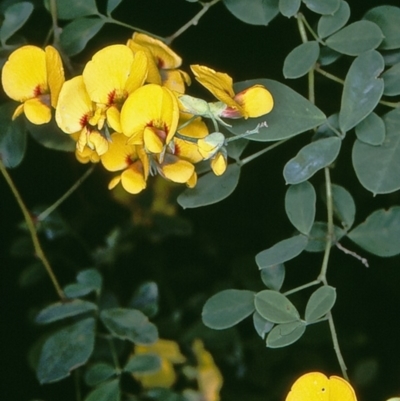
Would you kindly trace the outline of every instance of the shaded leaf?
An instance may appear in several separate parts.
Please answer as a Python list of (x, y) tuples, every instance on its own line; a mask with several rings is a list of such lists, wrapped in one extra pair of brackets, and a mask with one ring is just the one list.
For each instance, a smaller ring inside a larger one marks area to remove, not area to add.
[(124, 340), (128, 340), (136, 344), (147, 345), (154, 343), (158, 338), (158, 332), (157, 327), (152, 323), (148, 319), (140, 310), (121, 308), (112, 308), (104, 310), (100, 313), (100, 317), (103, 322), (109, 331), (116, 337)]
[(400, 63), (400, 49), (396, 49), (394, 50), (381, 50), (380, 52), (384, 58), (385, 64), (388, 68), (388, 66), (392, 66), (398, 63)]
[(92, 365), (86, 370), (85, 375), (85, 383), (89, 386), (94, 386), (99, 384), (107, 380), (116, 374), (117, 374), (115, 367), (107, 363), (100, 362)]
[(107, 3), (107, 8), (106, 10), (107, 14), (111, 14), (118, 6), (122, 1), (123, 0), (108, 0)]
[(318, 34), (320, 38), (325, 38), (334, 33), (340, 29), (345, 26), (350, 17), (350, 9), (349, 5), (345, 0), (341, 0), (339, 7), (333, 14), (329, 15), (324, 15), (319, 19), (317, 29)]
[(279, 292), (272, 290), (263, 290), (256, 294), (254, 300), (255, 307), (257, 312), (265, 319), (273, 323), (286, 323), (301, 320), (298, 312), (294, 305), (291, 303), (287, 297)]
[(261, 278), (264, 284), (269, 288), (273, 290), (279, 291), (283, 283), (285, 276), (285, 268), (284, 264), (277, 264), (260, 269)]
[(378, 25), (382, 31), (384, 38), (380, 46), (381, 49), (396, 49), (400, 48), (400, 27), (399, 23), (400, 17), (400, 8), (395, 6), (386, 5), (382, 5), (371, 9), (364, 15), (363, 19), (371, 21)]
[(277, 265), (284, 262), (292, 259), (299, 255), (305, 248), (307, 244), (307, 237), (303, 235), (298, 235), (281, 241), (271, 247), (267, 249), (262, 251), (256, 255), (256, 262), (259, 268), (262, 269), (271, 266)]
[(342, 225), (345, 230), (349, 230), (352, 226), (354, 222), (355, 217), (356, 209), (355, 203), (350, 193), (344, 188), (336, 184), (332, 184), (332, 191), (333, 211), (336, 218), (340, 221)]
[(308, 73), (313, 67), (318, 59), (319, 55), (319, 45), (317, 41), (309, 41), (302, 44), (293, 49), (286, 57), (284, 61), (283, 70), (283, 74), (285, 78), (290, 78), (292, 79), (301, 77)]
[(352, 56), (357, 56), (363, 53), (377, 48), (383, 40), (383, 35), (381, 30), (375, 23), (368, 21), (357, 21), (347, 26), (326, 39), (326, 44), (337, 52)]
[(396, 96), (400, 94), (400, 61), (382, 74), (382, 77), (384, 81), (384, 90), (383, 94), (389, 96)]
[(88, 269), (80, 271), (77, 275), (77, 283), (72, 284), (68, 285), (64, 288), (65, 295), (69, 298), (74, 298), (83, 296), (88, 294), (93, 291), (100, 293), (102, 285), (102, 277), (97, 269)]
[(254, 310), (254, 292), (246, 290), (241, 290), (230, 289), (219, 292), (208, 299), (203, 307), (202, 314), (203, 323), (208, 327), (215, 329), (225, 329), (235, 325), (250, 315)]
[(332, 286), (324, 285), (313, 292), (308, 301), (306, 306), (305, 315), (305, 319), (307, 323), (311, 323), (316, 321), (327, 313), (331, 310), (336, 300), (336, 290)]
[(92, 302), (77, 299), (67, 302), (58, 302), (50, 305), (41, 311), (36, 317), (35, 322), (41, 324), (47, 324), (59, 320), (74, 316), (91, 311), (97, 310), (97, 306)]
[[(307, 247), (305, 249), (306, 251), (311, 252), (321, 252), (325, 251), (326, 245), (327, 234), (328, 230), (327, 223), (318, 221), (314, 223), (312, 228), (309, 234)], [(334, 226), (334, 237), (332, 240), (332, 245), (339, 241), (346, 233), (341, 227)]]
[(238, 184), (240, 173), (240, 167), (236, 164), (230, 164), (224, 174), (220, 176), (216, 176), (212, 171), (200, 177), (196, 186), (192, 189), (186, 189), (177, 198), (178, 203), (184, 208), (192, 208), (209, 205), (221, 201), (230, 195), (234, 190)]
[(307, 145), (302, 148), (295, 157), (290, 160), (285, 164), (283, 174), (287, 184), (297, 184), (307, 180), (315, 174), (315, 173), (323, 168), (328, 166), (334, 162), (339, 153), (342, 141), (337, 137), (331, 137), (318, 140)]
[(384, 70), (384, 62), (382, 57), (377, 51), (371, 50), (357, 57), (353, 62), (346, 76), (342, 96), (339, 117), (339, 122), (342, 132), (346, 132), (355, 126), (372, 112), (378, 103), (383, 93), (384, 84), (382, 78), (378, 78), (379, 74)]
[(159, 292), (157, 284), (154, 282), (145, 282), (136, 290), (134, 295), (132, 299), (129, 304), (130, 307), (142, 311), (145, 315), (149, 317), (153, 317), (158, 311)]
[(400, 189), (400, 154), (400, 109), (395, 109), (383, 116), (383, 120), (386, 128), (386, 134), (385, 139), (381, 146), (372, 146), (358, 140), (354, 144), (352, 154), (353, 165), (357, 176), (361, 184), (368, 190), (374, 194), (383, 193), (390, 193)]
[[(56, 0), (57, 15), (59, 19), (70, 20), (86, 16), (99, 14), (98, 12), (95, 0), (71, 0), (67, 1), (63, 0)], [(44, 2), (49, 4), (49, 0), (47, 0)], [(50, 9), (49, 5), (47, 4), (47, 8)]]
[(303, 1), (307, 7), (308, 8), (312, 11), (319, 14), (331, 14), (335, 13), (338, 9), (340, 5), (340, 0), (326, 0), (322, 1), (318, 0), (303, 0)]
[(316, 205), (315, 207), (316, 199), (316, 195), (313, 185), (307, 181), (305, 181), (299, 184), (291, 185), (287, 190), (285, 198), (285, 208), (287, 216), (293, 225), (299, 232), (307, 235), (312, 227), (315, 217)]
[(114, 380), (104, 383), (90, 392), (88, 396), (83, 401), (120, 401), (121, 393), (120, 395), (119, 379), (114, 379)]
[(363, 142), (374, 146), (378, 145), (382, 145), (385, 139), (386, 130), (385, 125), (383, 119), (379, 117), (376, 113), (372, 112), (355, 127), (355, 132), (358, 139)]
[(280, 324), (274, 327), (268, 335), (266, 342), (267, 347), (272, 348), (278, 348), (287, 346), (297, 341), (304, 333), (306, 328), (306, 324), (302, 321), (293, 322), (284, 324)]
[(267, 25), (279, 12), (278, 3), (279, 5), (279, 0), (253, 0), (250, 4), (248, 1), (238, 0), (223, 0), (224, 4), (227, 8), (235, 17), (244, 22), (249, 24), (256, 25)]
[(64, 27), (62, 32), (60, 38), (61, 45), (68, 56), (73, 56), (81, 52), (86, 46), (90, 39), (92, 39), (100, 30), (104, 26), (104, 21), (99, 18), (78, 18), (80, 19), (75, 19)]
[(388, 257), (396, 255), (400, 253), (400, 206), (396, 206), (387, 210), (381, 209), (374, 212), (362, 223), (352, 230), (348, 235), (350, 239), (362, 248), (373, 254), (383, 257)]
[(0, 106), (0, 124), (1, 128), (0, 133), (0, 157), (5, 167), (10, 168), (17, 167), (23, 159), (26, 151), (26, 132), (23, 118), (18, 118), (12, 122), (11, 117), (15, 108), (15, 104), (7, 102)]
[(327, 46), (321, 46), (320, 48), (320, 52), (319, 57), (317, 62), (322, 66), (330, 65), (340, 58), (343, 55), (340, 53), (335, 51)]
[(136, 355), (132, 356), (125, 365), (123, 369), (125, 372), (146, 374), (151, 373), (157, 372), (161, 367), (161, 361), (159, 356), (155, 354), (147, 353), (149, 354)]
[(256, 310), (253, 314), (253, 323), (257, 333), (262, 339), (264, 339), (266, 334), (271, 331), (274, 325), (274, 323), (270, 322), (262, 317)]
[(326, 120), (326, 116), (316, 106), (287, 86), (277, 81), (265, 79), (259, 79), (239, 82), (234, 84), (234, 89), (236, 93), (257, 84), (262, 85), (270, 91), (274, 100), (274, 108), (268, 115), (257, 118), (230, 120), (231, 127), (228, 128), (233, 134), (238, 135), (252, 130), (259, 125), (267, 121), (269, 127), (260, 127), (259, 133), (248, 136), (248, 140), (263, 141), (274, 141), (292, 137), (315, 127), (321, 124)]
[(64, 328), (47, 338), (41, 351), (37, 369), (37, 375), (38, 379), (41, 384), (57, 381), (69, 376), (71, 370), (75, 369), (86, 363), (93, 351), (95, 335), (95, 320), (92, 318), (87, 318)]
[(279, 0), (279, 10), (282, 15), (289, 18), (295, 15), (296, 15), (300, 8), (301, 4), (301, 0)]
[(31, 2), (19, 2), (11, 5), (4, 11), (4, 18), (1, 25), (0, 30), (0, 40), (4, 47), (7, 40), (24, 25), (32, 13), (34, 8)]
[(238, 161), (241, 155), (247, 146), (250, 140), (242, 138), (244, 139), (240, 139), (228, 142), (227, 149), (228, 156)]
[(336, 113), (328, 117), (327, 121), (323, 124), (319, 126), (315, 134), (312, 138), (313, 141), (315, 141), (323, 138), (336, 137), (339, 135), (340, 131), (338, 117), (339, 119), (339, 115), (340, 114)]

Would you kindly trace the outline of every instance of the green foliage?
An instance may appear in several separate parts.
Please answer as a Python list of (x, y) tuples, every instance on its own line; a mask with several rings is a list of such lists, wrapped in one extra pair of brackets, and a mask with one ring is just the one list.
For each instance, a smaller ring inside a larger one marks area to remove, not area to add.
[(0, 41), (2, 46), (5, 46), (8, 39), (9, 39), (26, 23), (33, 11), (34, 7), (30, 2), (19, 2), (9, 6), (4, 13), (4, 19), (0, 28)]

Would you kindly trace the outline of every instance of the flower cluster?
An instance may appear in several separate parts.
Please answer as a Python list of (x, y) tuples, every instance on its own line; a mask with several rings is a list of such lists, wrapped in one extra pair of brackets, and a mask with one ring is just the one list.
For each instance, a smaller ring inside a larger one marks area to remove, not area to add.
[[(55, 108), (55, 119), (60, 129), (76, 141), (76, 157), (81, 163), (100, 162), (106, 170), (117, 173), (108, 185), (110, 189), (120, 183), (127, 192), (137, 194), (145, 188), (149, 176), (157, 174), (175, 183), (184, 183), (191, 188), (196, 185), (197, 179), (195, 164), (204, 160), (210, 160), (211, 168), (217, 176), (223, 174), (227, 166), (226, 139), (218, 130), (218, 122), (226, 124), (221, 118), (246, 118), (257, 117), (269, 113), (273, 106), (273, 99), (269, 91), (259, 84), (235, 94), (231, 77), (200, 65), (190, 66), (195, 78), (219, 100), (212, 103), (186, 95), (185, 90), (190, 83), (190, 76), (179, 68), (182, 63), (181, 58), (162, 42), (140, 33), (135, 33), (126, 45), (119, 44), (107, 46), (96, 53), (85, 66), (81, 75), (65, 80), (63, 67), (59, 53), (54, 47), (48, 46), (43, 50), (34, 46), (23, 46), (11, 54), (2, 71), (2, 84), (7, 96), (21, 103), (14, 112), (13, 119), (23, 113), (34, 124), (48, 123), (52, 116), (52, 108)], [(216, 132), (210, 132), (203, 118), (211, 118)]]

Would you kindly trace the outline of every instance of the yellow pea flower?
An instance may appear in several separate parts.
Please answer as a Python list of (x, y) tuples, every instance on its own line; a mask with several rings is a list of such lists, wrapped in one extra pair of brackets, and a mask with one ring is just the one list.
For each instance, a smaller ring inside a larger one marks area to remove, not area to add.
[(255, 85), (237, 94), (234, 91), (232, 78), (227, 74), (219, 72), (205, 66), (195, 65), (191, 65), (191, 69), (195, 76), (196, 80), (212, 93), (216, 98), (227, 106), (227, 107), (220, 112), (219, 117), (236, 118), (240, 118), (259, 117), (270, 112), (272, 110), (274, 103), (272, 95), (266, 88), (261, 85)]
[(47, 123), (51, 120), (51, 107), (56, 107), (59, 94), (64, 81), (64, 71), (59, 53), (53, 46), (47, 46), (44, 50), (35, 46), (27, 45), (16, 50), (11, 54), (2, 71), (2, 83), (5, 93), (12, 99), (21, 102), (15, 111), (12, 117), (14, 119), (24, 112), (28, 120), (37, 125)]

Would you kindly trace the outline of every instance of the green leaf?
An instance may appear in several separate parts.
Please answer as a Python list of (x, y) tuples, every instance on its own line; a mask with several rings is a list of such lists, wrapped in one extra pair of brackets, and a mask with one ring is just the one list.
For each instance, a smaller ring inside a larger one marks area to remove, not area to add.
[(75, 151), (76, 147), (76, 143), (71, 136), (61, 131), (57, 125), (54, 118), (48, 123), (40, 125), (36, 125), (26, 121), (27, 128), (30, 134), (36, 142), (49, 149), (71, 152)]
[(303, 1), (307, 7), (308, 8), (312, 11), (318, 14), (331, 14), (335, 13), (338, 9), (340, 5), (340, 0), (303, 0)]
[(320, 38), (325, 38), (333, 34), (346, 25), (350, 17), (350, 8), (347, 2), (343, 0), (341, 0), (339, 7), (333, 14), (329, 15), (324, 15), (319, 19), (317, 29), (318, 34)]
[(64, 328), (47, 338), (41, 351), (37, 369), (37, 375), (38, 379), (41, 384), (57, 381), (69, 376), (70, 371), (86, 363), (93, 351), (95, 335), (95, 321), (92, 317), (77, 322)]
[(224, 4), (227, 8), (235, 17), (244, 22), (249, 24), (256, 25), (267, 25), (279, 12), (279, 8), (278, 6), (279, 0), (254, 0), (250, 3), (246, 0), (223, 0)]
[(285, 198), (285, 208), (287, 216), (293, 225), (299, 232), (307, 235), (309, 233), (314, 222), (316, 209), (315, 202), (316, 204), (316, 195), (313, 185), (307, 181), (305, 181), (299, 184), (291, 185), (287, 190)]
[(61, 45), (68, 56), (73, 56), (81, 52), (86, 46), (90, 39), (92, 39), (100, 30), (104, 26), (104, 21), (99, 18), (80, 18), (74, 20), (63, 28), (60, 38)]
[(261, 127), (259, 133), (248, 136), (248, 140), (263, 141), (274, 141), (289, 138), (316, 127), (321, 124), (326, 120), (326, 116), (316, 106), (287, 86), (279, 82), (266, 79), (259, 79), (239, 82), (234, 84), (234, 89), (236, 93), (257, 84), (262, 85), (270, 91), (274, 100), (274, 108), (268, 115), (257, 118), (230, 120), (232, 127), (228, 128), (233, 134), (238, 135), (253, 129), (266, 121), (269, 127)]
[(342, 54), (335, 51), (327, 46), (323, 46), (321, 47), (320, 48), (320, 52), (319, 57), (317, 62), (322, 66), (330, 65), (340, 58)]
[(107, 14), (111, 14), (118, 6), (122, 1), (123, 0), (108, 0), (107, 3), (107, 8), (106, 10)]
[[(327, 224), (324, 222), (318, 222), (318, 221), (313, 224), (313, 226), (309, 235), (307, 247), (305, 249), (306, 251), (311, 252), (321, 252), (325, 251), (326, 246), (326, 242), (328, 230)], [(332, 246), (343, 237), (347, 233), (339, 227), (334, 226), (334, 238), (332, 238)]]
[(371, 50), (357, 57), (353, 62), (347, 74), (345, 79), (341, 102), (341, 107), (339, 115), (339, 124), (343, 133), (348, 131), (355, 126), (372, 112), (378, 103), (383, 93), (384, 83), (382, 78), (378, 78), (379, 74), (384, 70), (384, 62), (382, 57), (377, 51)]
[(16, 107), (14, 103), (7, 102), (0, 106), (0, 158), (5, 166), (8, 168), (13, 168), (18, 166), (23, 159), (26, 151), (26, 132), (23, 118), (18, 118), (12, 122), (11, 117)]
[(234, 326), (254, 312), (254, 292), (246, 290), (241, 290), (229, 289), (217, 293), (207, 300), (203, 307), (202, 314), (203, 323), (210, 328), (219, 330), (228, 328)]
[(107, 380), (113, 376), (117, 374), (115, 367), (107, 363), (100, 362), (92, 365), (86, 370), (85, 375), (85, 383), (89, 386), (94, 386), (99, 384)]
[(279, 0), (279, 10), (282, 15), (289, 18), (295, 15), (296, 15), (300, 8), (301, 4), (301, 0)]
[(35, 322), (41, 324), (47, 324), (59, 320), (64, 319), (91, 311), (97, 310), (97, 307), (94, 303), (78, 299), (66, 302), (59, 302), (52, 304), (40, 311), (40, 312), (36, 317)]
[(363, 19), (371, 21), (377, 24), (383, 32), (384, 38), (379, 48), (387, 50), (392, 49), (396, 49), (400, 48), (400, 27), (399, 23), (400, 17), (400, 8), (396, 6), (383, 5), (371, 9), (364, 15)]
[(228, 156), (238, 161), (241, 155), (247, 146), (250, 140), (242, 138), (244, 139), (240, 139), (228, 142), (227, 149)]
[(302, 321), (293, 322), (284, 324), (280, 324), (274, 327), (268, 335), (266, 342), (267, 347), (272, 348), (278, 348), (287, 346), (297, 341), (304, 333), (306, 328), (306, 324)]
[(383, 57), (385, 62), (385, 66), (390, 67), (388, 66), (392, 66), (398, 63), (400, 63), (400, 49), (396, 49), (394, 50), (381, 50), (380, 53), (381, 53)]
[(234, 190), (238, 184), (240, 173), (240, 167), (236, 164), (230, 164), (224, 174), (220, 176), (216, 176), (212, 171), (200, 177), (195, 188), (184, 190), (177, 198), (178, 203), (184, 208), (192, 208), (214, 204), (228, 197)]
[(260, 271), (261, 275), (262, 282), (269, 288), (273, 290), (279, 291), (283, 283), (285, 276), (285, 267), (283, 263), (262, 268)]
[(354, 144), (352, 154), (353, 165), (357, 176), (361, 184), (368, 190), (375, 194), (390, 193), (400, 189), (400, 154), (400, 109), (395, 109), (383, 116), (383, 120), (386, 128), (386, 134), (385, 139), (381, 146), (372, 146), (358, 140)]
[(307, 237), (301, 234), (296, 236), (283, 240), (279, 242), (270, 248), (260, 252), (256, 256), (256, 262), (259, 268), (262, 269), (271, 266), (277, 265), (284, 262), (292, 259), (299, 255), (305, 248), (307, 244)]
[(293, 49), (287, 56), (284, 61), (283, 70), (283, 74), (285, 78), (295, 79), (303, 76), (307, 74), (313, 67), (317, 61), (319, 56), (319, 45), (317, 41), (309, 41), (302, 44)]
[(316, 321), (327, 313), (331, 310), (336, 300), (336, 290), (332, 286), (324, 285), (316, 290), (311, 296), (308, 301), (306, 307), (305, 315), (305, 319), (307, 323), (311, 323)]
[(112, 309), (103, 310), (100, 315), (102, 321), (110, 332), (116, 337), (124, 340), (128, 340), (136, 344), (145, 345), (153, 344), (158, 338), (158, 332), (157, 327), (152, 323), (148, 319), (141, 311), (133, 309), (117, 308), (110, 308)]
[(298, 312), (294, 305), (291, 303), (287, 297), (279, 292), (272, 290), (263, 290), (256, 294), (254, 300), (255, 307), (257, 312), (265, 319), (273, 323), (286, 323), (301, 320)]
[(120, 401), (121, 397), (119, 383), (119, 379), (114, 379), (114, 380), (104, 383), (90, 392), (88, 396), (83, 401)]
[[(67, 1), (63, 0), (56, 0), (56, 4), (57, 14), (59, 19), (70, 20), (90, 15), (98, 15), (98, 10), (96, 4), (96, 0), (71, 0)], [(45, 0), (46, 6), (49, 10), (49, 0)]]
[(336, 184), (332, 184), (332, 190), (333, 210), (335, 217), (340, 221), (342, 225), (345, 230), (349, 230), (352, 226), (354, 222), (355, 217), (356, 209), (355, 203), (350, 193), (344, 188)]
[(374, 212), (362, 223), (352, 230), (348, 235), (350, 239), (362, 248), (373, 254), (383, 257), (388, 257), (396, 255), (400, 253), (400, 206), (396, 206), (387, 210), (381, 209)]
[(328, 166), (336, 160), (340, 150), (342, 141), (337, 137), (330, 137), (328, 138), (320, 139), (305, 146), (299, 151), (295, 157), (290, 160), (285, 164), (283, 174), (287, 184), (297, 184), (307, 180), (315, 174), (315, 173), (323, 168)]
[(313, 137), (313, 141), (318, 140), (323, 138), (334, 137), (338, 136), (338, 132), (340, 132), (339, 125), (338, 117), (339, 117), (338, 113), (335, 113), (328, 117), (327, 121), (323, 124), (319, 126), (314, 136)]
[(355, 132), (358, 139), (363, 142), (367, 144), (375, 146), (382, 145), (385, 139), (386, 131), (385, 125), (383, 119), (373, 112), (372, 112), (355, 127)]
[(0, 30), (0, 40), (3, 46), (4, 46), (7, 40), (24, 25), (29, 18), (33, 11), (34, 7), (32, 3), (28, 2), (19, 2), (11, 5), (5, 10), (4, 14), (4, 18), (1, 25)]
[(368, 21), (357, 21), (347, 26), (331, 36), (325, 41), (328, 46), (340, 53), (352, 56), (357, 56), (363, 53), (376, 48), (379, 46), (383, 39), (383, 35), (381, 30), (375, 23)]
[(384, 81), (384, 90), (383, 94), (387, 96), (396, 96), (400, 94), (400, 61), (382, 74), (382, 77)]
[(74, 298), (84, 296), (94, 291), (99, 294), (101, 290), (102, 284), (102, 277), (99, 272), (95, 269), (87, 269), (80, 271), (77, 275), (77, 283), (72, 284), (68, 285), (64, 288), (64, 292), (68, 298)]
[(161, 360), (158, 355), (149, 353), (150, 354), (133, 355), (135, 356), (131, 357), (123, 368), (124, 372), (147, 374), (151, 373), (155, 373), (161, 369)]
[(273, 328), (274, 324), (265, 319), (256, 311), (253, 314), (253, 323), (258, 335), (263, 339), (264, 339), (266, 334)]
[(136, 290), (134, 295), (132, 299), (129, 304), (129, 307), (142, 311), (146, 316), (151, 317), (157, 314), (158, 310), (159, 293), (157, 284), (154, 282), (145, 282)]

